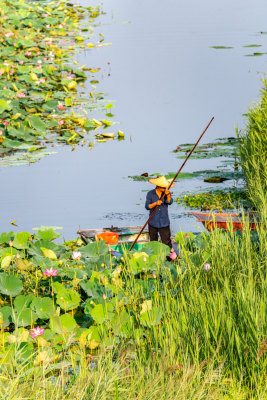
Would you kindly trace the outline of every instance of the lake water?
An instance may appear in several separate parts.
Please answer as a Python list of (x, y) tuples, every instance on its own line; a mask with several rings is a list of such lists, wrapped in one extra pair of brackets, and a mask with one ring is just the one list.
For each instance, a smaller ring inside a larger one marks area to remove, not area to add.
[[(115, 106), (113, 110), (116, 121), (120, 121), (118, 128), (125, 132), (125, 141), (112, 141), (97, 145), (91, 150), (78, 146), (74, 152), (68, 147), (57, 148), (58, 153), (29, 166), (5, 168), (0, 170), (1, 188), (0, 231), (27, 230), (42, 225), (63, 227), (64, 238), (74, 238), (79, 225), (83, 228), (93, 228), (111, 226), (141, 225), (147, 220), (147, 212), (144, 208), (146, 192), (153, 187), (150, 183), (134, 182), (126, 177), (145, 173), (177, 171), (182, 162), (171, 152), (179, 143), (195, 142), (213, 115), (215, 119), (202, 142), (208, 142), (216, 138), (235, 136), (234, 125), (243, 126), (243, 114), (258, 97), (262, 79), (266, 70), (267, 55), (250, 57), (244, 55), (267, 51), (267, 35), (259, 33), (266, 30), (267, 0), (205, 1), (168, 0), (162, 1), (111, 0), (103, 2), (102, 7), (106, 14), (97, 19), (96, 35), (101, 32), (112, 45), (80, 53), (76, 59), (90, 67), (100, 67), (101, 71), (96, 76), (100, 82), (97, 86)], [(197, 231), (197, 224), (193, 218), (188, 218), (184, 209), (174, 203), (170, 209), (172, 231)], [(190, 160), (183, 172), (215, 168), (219, 160)], [(178, 182), (173, 192), (176, 197), (182, 191), (209, 187), (196, 179)], [(209, 47), (214, 45), (233, 46), (231, 50), (216, 50)], [(83, 1), (83, 5), (98, 5), (96, 1)], [(11, 227), (10, 221), (17, 219), (18, 228)], [(243, 48), (251, 44), (262, 44), (257, 48)]]

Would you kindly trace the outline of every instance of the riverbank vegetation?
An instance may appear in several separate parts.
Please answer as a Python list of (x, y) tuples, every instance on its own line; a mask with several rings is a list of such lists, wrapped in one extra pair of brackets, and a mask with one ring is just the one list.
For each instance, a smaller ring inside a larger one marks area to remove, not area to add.
[(262, 218), (267, 222), (267, 80), (263, 80), (263, 85), (260, 102), (250, 109), (247, 115), (247, 124), (244, 131), (236, 131), (239, 138), (239, 146), (240, 162), (248, 190), (250, 199), (255, 208), (262, 214)]
[(169, 248), (159, 243), (148, 243), (140, 253), (125, 253), (123, 258), (111, 257), (104, 242), (92, 243), (84, 246), (81, 240), (59, 244), (53, 242), (57, 235), (53, 229), (41, 228), (34, 236), (25, 232), (15, 234), (11, 232), (1, 235), (1, 264), (0, 281), (1, 303), (1, 365), (0, 374), (2, 398), (30, 399), (57, 394), (58, 398), (70, 398), (74, 391), (79, 392), (81, 399), (98, 398), (122, 399), (139, 398), (158, 398), (160, 390), (165, 392), (165, 399), (186, 398), (193, 389), (196, 395), (208, 398), (252, 398), (247, 394), (252, 393), (254, 397), (263, 399), (266, 392), (266, 339), (265, 335), (266, 279), (266, 233), (252, 234), (247, 230), (242, 234), (216, 232), (198, 235), (180, 233), (175, 236), (182, 255), (175, 264), (164, 261)]

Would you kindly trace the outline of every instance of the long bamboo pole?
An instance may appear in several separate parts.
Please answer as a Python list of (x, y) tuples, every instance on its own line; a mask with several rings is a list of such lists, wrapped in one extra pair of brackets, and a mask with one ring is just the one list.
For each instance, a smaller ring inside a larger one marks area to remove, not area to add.
[[(169, 190), (174, 182), (177, 178), (184, 166), (188, 160), (200, 141), (203, 136), (207, 130), (214, 119), (214, 117), (213, 116), (205, 129), (200, 136), (198, 140), (190, 152), (181, 166), (177, 173), (172, 180), (169, 186), (166, 190), (168, 190)], [(153, 211), (151, 214), (143, 227), (134, 241), (129, 249), (130, 252), (131, 250), (137, 241), (147, 225), (149, 223), (156, 211), (159, 206), (157, 206), (159, 205), (155, 206)], [(165, 191), (163, 195), (160, 199), (162, 201), (163, 201), (165, 196), (166, 196), (166, 191)]]

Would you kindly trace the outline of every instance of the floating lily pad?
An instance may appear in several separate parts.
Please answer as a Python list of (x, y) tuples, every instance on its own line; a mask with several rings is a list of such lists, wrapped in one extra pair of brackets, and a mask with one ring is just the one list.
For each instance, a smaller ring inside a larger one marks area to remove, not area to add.
[(231, 49), (234, 47), (228, 46), (210, 46), (210, 48), (217, 49)]

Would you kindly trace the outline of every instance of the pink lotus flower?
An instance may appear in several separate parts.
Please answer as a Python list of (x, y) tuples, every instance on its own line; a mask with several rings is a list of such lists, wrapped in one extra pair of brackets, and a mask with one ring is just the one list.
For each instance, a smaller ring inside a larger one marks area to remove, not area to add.
[(3, 88), (4, 90), (7, 89), (7, 86), (4, 86)]
[(205, 263), (203, 268), (205, 271), (209, 271), (211, 268), (210, 264), (209, 263)]
[(26, 51), (25, 54), (27, 56), (31, 56), (32, 54), (32, 52), (28, 51)]
[(5, 36), (5, 37), (9, 37), (14, 35), (14, 33), (12, 32), (8, 32), (10, 33), (6, 33)]
[(4, 74), (4, 71), (0, 71), (0, 76)]
[(48, 277), (57, 276), (58, 274), (58, 270), (54, 270), (52, 266), (50, 269), (46, 269), (44, 273), (42, 273)]
[(69, 80), (74, 79), (70, 76), (66, 76), (65, 79)]
[(48, 14), (46, 13), (42, 14), (42, 16), (46, 18), (47, 16), (48, 18)]
[(59, 27), (60, 29), (64, 27), (60, 24), (58, 27)]
[(185, 238), (189, 238), (189, 235), (187, 234), (185, 234)]
[(27, 96), (23, 93), (18, 93), (15, 95), (19, 98), (24, 98)]
[(154, 272), (152, 275), (155, 280), (156, 278), (156, 274)]
[(9, 63), (5, 62), (4, 61), (3, 65), (8, 66), (9, 66)]
[(15, 43), (13, 43), (14, 48), (17, 44)]
[(40, 55), (40, 51), (36, 51), (38, 52), (35, 54)]
[(48, 24), (47, 23), (46, 28), (50, 28), (50, 25)]
[(106, 300), (107, 298), (106, 294), (103, 294), (103, 299)]
[(52, 41), (48, 41), (47, 43), (46, 41), (46, 45), (52, 45), (54, 43)]
[(74, 260), (78, 260), (79, 261), (80, 260), (82, 255), (81, 252), (77, 251), (73, 251), (72, 255), (72, 259)]
[(72, 31), (71, 30), (70, 35), (74, 35), (75, 33), (76, 32)]
[(47, 61), (48, 60), (46, 56), (45, 58), (44, 56), (43, 61)]
[(7, 121), (3, 121), (3, 125), (6, 126), (10, 125), (9, 124)]
[(30, 334), (32, 337), (34, 339), (38, 337), (43, 335), (45, 330), (45, 329), (38, 326), (36, 327), (38, 328), (33, 328), (33, 330)]
[(13, 75), (15, 71), (16, 70), (12, 69), (10, 71), (10, 75)]
[(59, 104), (58, 103), (57, 108), (62, 111), (66, 109), (66, 107), (61, 104)]
[(79, 109), (82, 109), (82, 105), (79, 105)]
[(45, 83), (45, 79), (43, 78), (41, 78), (40, 81), (40, 83)]
[(24, 63), (23, 59), (22, 61), (21, 59), (19, 62), (20, 65), (23, 65)]
[(7, 16), (4, 16), (3, 19), (6, 20), (7, 18)]
[(58, 121), (58, 124), (59, 126), (64, 125), (64, 121), (63, 120), (59, 120), (61, 121)]
[(42, 64), (42, 60), (37, 60), (38, 65), (39, 64)]
[(2, 135), (3, 131), (1, 129), (0, 131), (0, 135)]
[(67, 23), (63, 22), (62, 25), (65, 26), (66, 24)]
[(177, 257), (177, 255), (175, 251), (172, 252), (171, 251), (169, 257), (173, 260), (175, 260)]

